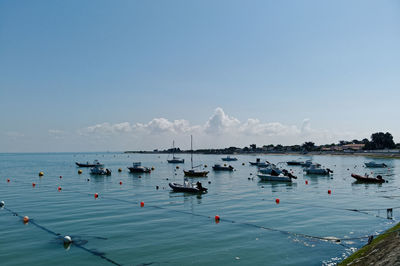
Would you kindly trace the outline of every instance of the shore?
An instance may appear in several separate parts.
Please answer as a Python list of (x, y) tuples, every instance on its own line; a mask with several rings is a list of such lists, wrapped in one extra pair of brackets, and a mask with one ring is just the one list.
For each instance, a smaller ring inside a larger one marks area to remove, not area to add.
[(400, 265), (400, 223), (399, 223), (393, 227), (377, 237), (368, 245), (366, 245), (353, 254), (342, 262), (337, 265), (341, 266), (354, 265), (358, 266), (365, 265)]
[[(342, 152), (318, 151), (305, 153), (303, 152), (261, 152), (239, 153), (228, 153), (209, 151), (211, 152), (197, 151), (193, 151), (193, 153), (198, 154), (203, 154), (226, 155), (228, 154), (233, 155), (252, 155), (256, 156), (277, 155), (288, 155), (307, 156), (318, 155), (341, 156), (362, 156), (380, 159), (400, 159), (400, 152), (369, 152), (371, 151), (365, 152)], [(170, 154), (169, 152), (159, 151), (126, 151), (123, 153), (130, 153), (151, 154)], [(175, 154), (189, 154), (191, 151), (182, 151)]]

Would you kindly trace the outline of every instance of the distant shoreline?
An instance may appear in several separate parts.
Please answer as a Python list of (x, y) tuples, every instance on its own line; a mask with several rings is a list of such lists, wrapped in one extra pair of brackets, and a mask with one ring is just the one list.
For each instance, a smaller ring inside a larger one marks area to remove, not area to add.
[[(287, 155), (308, 156), (313, 155), (346, 156), (362, 156), (374, 158), (393, 159), (400, 159), (400, 152), (370, 152), (372, 151), (364, 152), (342, 152), (320, 151), (304, 153), (305, 152), (260, 152), (238, 153), (212, 152), (212, 151), (208, 152), (202, 151), (193, 151), (194, 154), (199, 154), (222, 155), (252, 155), (256, 156), (271, 155)], [(170, 154), (170, 152), (158, 151), (124, 151), (124, 153), (128, 154), (132, 153), (145, 154)], [(179, 151), (181, 152), (176, 152), (176, 154), (190, 154), (190, 151)]]

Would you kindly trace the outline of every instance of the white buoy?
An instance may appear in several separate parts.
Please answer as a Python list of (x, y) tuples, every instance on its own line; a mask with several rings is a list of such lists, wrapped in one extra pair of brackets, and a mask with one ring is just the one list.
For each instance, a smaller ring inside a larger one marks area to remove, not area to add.
[(0, 203), (0, 207), (4, 207), (5, 203), (6, 202), (2, 201)]
[(64, 240), (63, 238), (65, 244), (68, 244), (72, 242), (72, 240), (70, 236), (64, 236)]

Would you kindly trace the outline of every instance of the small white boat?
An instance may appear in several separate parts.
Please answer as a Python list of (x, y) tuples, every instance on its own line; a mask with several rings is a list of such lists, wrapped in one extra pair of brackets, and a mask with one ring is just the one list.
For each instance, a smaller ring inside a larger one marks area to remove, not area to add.
[(101, 167), (96, 166), (96, 167), (91, 168), (90, 170), (90, 174), (95, 175), (111, 175), (111, 170), (107, 169), (107, 168), (105, 169)]
[(172, 159), (167, 159), (168, 164), (169, 163), (176, 164), (184, 163), (184, 159), (183, 159), (176, 157), (175, 157), (174, 153), (175, 151), (174, 142), (173, 140), (172, 151)]
[(141, 163), (142, 162), (134, 162), (132, 167), (128, 167), (128, 168), (131, 173), (150, 173), (151, 171), (151, 169), (147, 167), (142, 166)]
[(261, 180), (266, 181), (275, 181), (288, 182), (292, 182), (292, 178), (288, 176), (286, 176), (282, 174), (278, 175), (278, 176), (266, 174), (258, 173), (257, 175)]
[(324, 175), (330, 175), (328, 174), (333, 173), (333, 171), (327, 168), (328, 169), (323, 168), (318, 164), (312, 164), (307, 168), (303, 169), (303, 171), (307, 174)]
[(370, 162), (365, 163), (365, 166), (369, 168), (384, 168), (388, 166), (384, 163), (377, 163), (372, 161)]
[(271, 164), (266, 167), (259, 167), (259, 171), (261, 174), (265, 174), (269, 175), (274, 172), (274, 174), (277, 174), (278, 175), (282, 173), (282, 170), (281, 170), (274, 165), (275, 164)]
[(235, 157), (232, 157), (229, 156), (221, 158), (223, 162), (224, 161), (235, 161), (239, 160)]

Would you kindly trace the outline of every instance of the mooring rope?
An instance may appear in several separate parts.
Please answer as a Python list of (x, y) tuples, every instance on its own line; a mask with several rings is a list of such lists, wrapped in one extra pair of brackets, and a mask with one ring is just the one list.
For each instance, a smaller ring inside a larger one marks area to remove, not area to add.
[[(72, 242), (71, 244), (91, 254), (99, 257), (115, 265), (121, 266), (123, 264), (118, 263), (115, 261), (98, 252), (91, 250), (77, 243)], [(38, 224), (34, 219), (29, 219), (29, 224), (31, 224), (40, 229), (48, 233), (57, 237), (57, 238), (61, 238), (63, 236), (62, 235), (51, 230), (42, 225)], [(7, 207), (3, 206), (2, 208), (15, 216), (19, 218), (20, 218), (22, 222), (24, 218), (16, 212), (12, 210)]]

